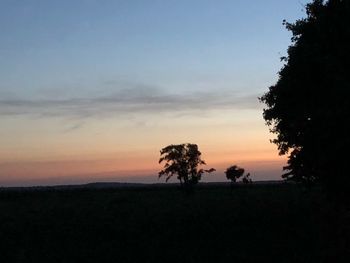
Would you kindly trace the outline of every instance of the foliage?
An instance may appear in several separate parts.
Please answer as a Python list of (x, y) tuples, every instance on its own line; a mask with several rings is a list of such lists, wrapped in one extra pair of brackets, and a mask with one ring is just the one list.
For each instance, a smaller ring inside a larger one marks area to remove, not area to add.
[(202, 165), (206, 165), (205, 161), (201, 159), (201, 153), (198, 149), (198, 146), (195, 144), (185, 143), (187, 144), (171, 145), (164, 148), (160, 151), (161, 158), (159, 159), (159, 163), (165, 162), (164, 167), (159, 173), (159, 177), (166, 176), (166, 181), (168, 181), (173, 175), (177, 175), (177, 179), (179, 179), (182, 186), (188, 187), (196, 184), (200, 181), (203, 174), (206, 173), (210, 173), (216, 170), (213, 168), (206, 170), (198, 168)]
[(284, 169), (288, 172), (283, 175), (284, 178), (304, 182), (313, 182), (319, 180), (331, 188), (336, 189), (342, 186), (349, 187), (349, 176), (347, 176), (347, 157), (344, 153), (350, 149), (350, 137), (347, 123), (350, 119), (350, 92), (349, 87), (350, 65), (350, 1), (342, 0), (330, 0), (326, 2), (319, 0), (315, 0), (306, 6), (307, 17), (292, 23), (283, 22), (292, 35), (292, 43), (288, 49), (288, 56), (280, 59), (286, 63), (279, 73), (279, 78), (276, 84), (270, 87), (268, 92), (259, 99), (267, 105), (263, 113), (263, 117), (276, 137), (272, 142), (278, 145), (280, 155), (289, 154), (288, 164)]
[(245, 170), (243, 168), (236, 166), (238, 165), (233, 165), (229, 167), (228, 167), (225, 172), (227, 179), (231, 180), (232, 183), (236, 182), (239, 178), (243, 176)]
[(250, 173), (248, 173), (244, 175), (242, 179), (242, 182), (245, 184), (251, 184), (252, 183), (252, 179), (250, 177)]

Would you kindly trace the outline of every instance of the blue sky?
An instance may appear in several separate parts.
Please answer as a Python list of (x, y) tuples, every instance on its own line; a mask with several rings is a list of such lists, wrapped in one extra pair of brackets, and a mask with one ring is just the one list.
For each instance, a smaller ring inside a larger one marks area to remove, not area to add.
[(282, 19), (293, 21), (297, 18), (303, 16), (301, 1), (177, 1), (95, 1), (86, 1), (1, 1), (0, 16), (0, 30), (1, 34), (0, 51), (0, 85), (2, 96), (28, 97), (49, 97), (64, 90), (67, 97), (81, 97), (112, 92), (111, 84), (156, 86), (165, 89), (189, 92), (188, 89), (235, 89), (250, 92), (261, 91), (276, 79), (276, 73), (281, 65), (277, 59), (284, 54), (289, 41), (289, 34), (282, 26)]
[[(167, 144), (197, 141), (215, 157), (224, 146), (233, 148), (223, 155), (222, 163), (228, 164), (229, 158), (247, 161), (254, 151), (259, 152), (270, 163), (266, 156), (278, 153), (268, 142), (270, 136), (261, 116), (263, 106), (257, 100), (277, 79), (277, 73), (282, 65), (279, 58), (285, 55), (291, 37), (282, 24), (283, 18), (291, 22), (305, 16), (304, 0), (229, 1), (189, 0), (124, 0), (106, 1), (88, 0), (32, 1), (0, 0), (0, 120), (2, 124), (0, 128), (0, 183), (11, 175), (24, 174), (30, 161), (30, 178), (44, 173), (36, 163), (48, 162), (45, 169), (49, 169), (49, 162), (62, 162), (78, 160), (81, 167), (84, 161), (92, 159), (105, 160), (124, 156), (137, 163), (149, 156), (156, 160), (159, 149)], [(94, 173), (118, 170), (127, 161), (121, 157), (120, 166), (104, 165), (109, 169), (95, 166)], [(68, 167), (78, 173), (79, 169), (70, 163)], [(215, 135), (221, 133), (219, 140)]]

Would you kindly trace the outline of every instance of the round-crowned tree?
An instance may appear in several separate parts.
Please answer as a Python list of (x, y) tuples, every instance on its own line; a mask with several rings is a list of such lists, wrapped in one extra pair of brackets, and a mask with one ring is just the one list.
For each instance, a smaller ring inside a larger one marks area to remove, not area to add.
[(232, 165), (225, 170), (226, 178), (231, 181), (231, 189), (233, 189), (238, 179), (242, 178), (241, 182), (245, 184), (249, 184), (253, 182), (252, 181), (250, 177), (250, 173), (248, 173), (244, 174), (245, 170), (242, 168), (236, 165)]
[(245, 170), (243, 168), (236, 166), (238, 165), (233, 165), (229, 167), (228, 167), (225, 172), (227, 179), (231, 180), (232, 183), (236, 183), (239, 178), (243, 176)]

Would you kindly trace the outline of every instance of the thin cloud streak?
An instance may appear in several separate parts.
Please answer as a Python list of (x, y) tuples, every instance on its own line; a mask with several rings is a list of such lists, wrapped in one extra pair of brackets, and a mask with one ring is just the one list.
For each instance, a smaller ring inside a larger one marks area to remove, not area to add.
[(103, 117), (120, 116), (130, 114), (176, 113), (183, 112), (196, 114), (197, 111), (207, 111), (219, 109), (261, 109), (258, 100), (258, 95), (240, 95), (228, 93), (225, 94), (221, 93), (200, 92), (188, 94), (166, 94), (160, 90), (152, 89), (125, 89), (113, 94), (109, 96), (90, 98), (51, 99), (30, 100), (28, 99), (7, 99), (0, 100), (0, 115), (4, 116), (11, 115), (28, 115), (50, 117), (75, 117), (79, 118), (94, 117)]

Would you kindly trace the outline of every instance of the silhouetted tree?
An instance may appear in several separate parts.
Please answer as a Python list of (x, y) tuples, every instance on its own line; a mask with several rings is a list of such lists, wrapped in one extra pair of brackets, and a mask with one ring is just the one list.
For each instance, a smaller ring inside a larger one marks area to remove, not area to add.
[(350, 0), (330, 0), (326, 2), (321, 0), (315, 0), (306, 6), (307, 17), (292, 23), (283, 22), (287, 29), (292, 32), (291, 44), (288, 49), (288, 56), (280, 59), (286, 63), (280, 71), (277, 83), (269, 88), (269, 91), (259, 99), (268, 106), (264, 111), (263, 116), (271, 131), (277, 135), (276, 139), (272, 140), (278, 146), (280, 155), (289, 154), (288, 164), (284, 169), (288, 172), (283, 175), (284, 178), (309, 183), (319, 180), (331, 189), (341, 189), (348, 191), (349, 184), (348, 165), (348, 157), (346, 153), (350, 148), (350, 140), (348, 123), (350, 116)]
[(164, 148), (160, 151), (160, 156), (159, 163), (165, 162), (164, 167), (159, 173), (159, 177), (166, 176), (166, 181), (168, 181), (173, 175), (177, 175), (177, 179), (179, 179), (181, 184), (184, 188), (188, 190), (192, 189), (193, 185), (197, 184), (201, 179), (202, 175), (205, 173), (210, 173), (216, 170), (213, 168), (206, 170), (198, 168), (202, 165), (206, 165), (205, 161), (201, 159), (201, 153), (198, 149), (198, 146), (195, 144), (185, 143), (187, 144), (171, 145)]
[[(231, 180), (231, 190), (233, 189), (238, 179), (242, 177), (244, 174), (245, 170), (242, 168), (236, 165), (231, 165), (233, 166), (228, 167), (225, 172), (226, 176), (227, 179)], [(252, 180), (249, 178), (250, 174), (248, 172), (243, 178), (243, 182), (246, 183), (248, 183)]]
[(236, 166), (238, 165), (235, 165), (228, 167), (225, 172), (227, 179), (231, 180), (232, 184), (233, 183), (237, 182), (238, 179), (243, 176), (245, 170), (243, 168)]
[(251, 184), (252, 183), (252, 179), (250, 177), (250, 173), (248, 173), (244, 175), (242, 179), (242, 182), (245, 184)]

